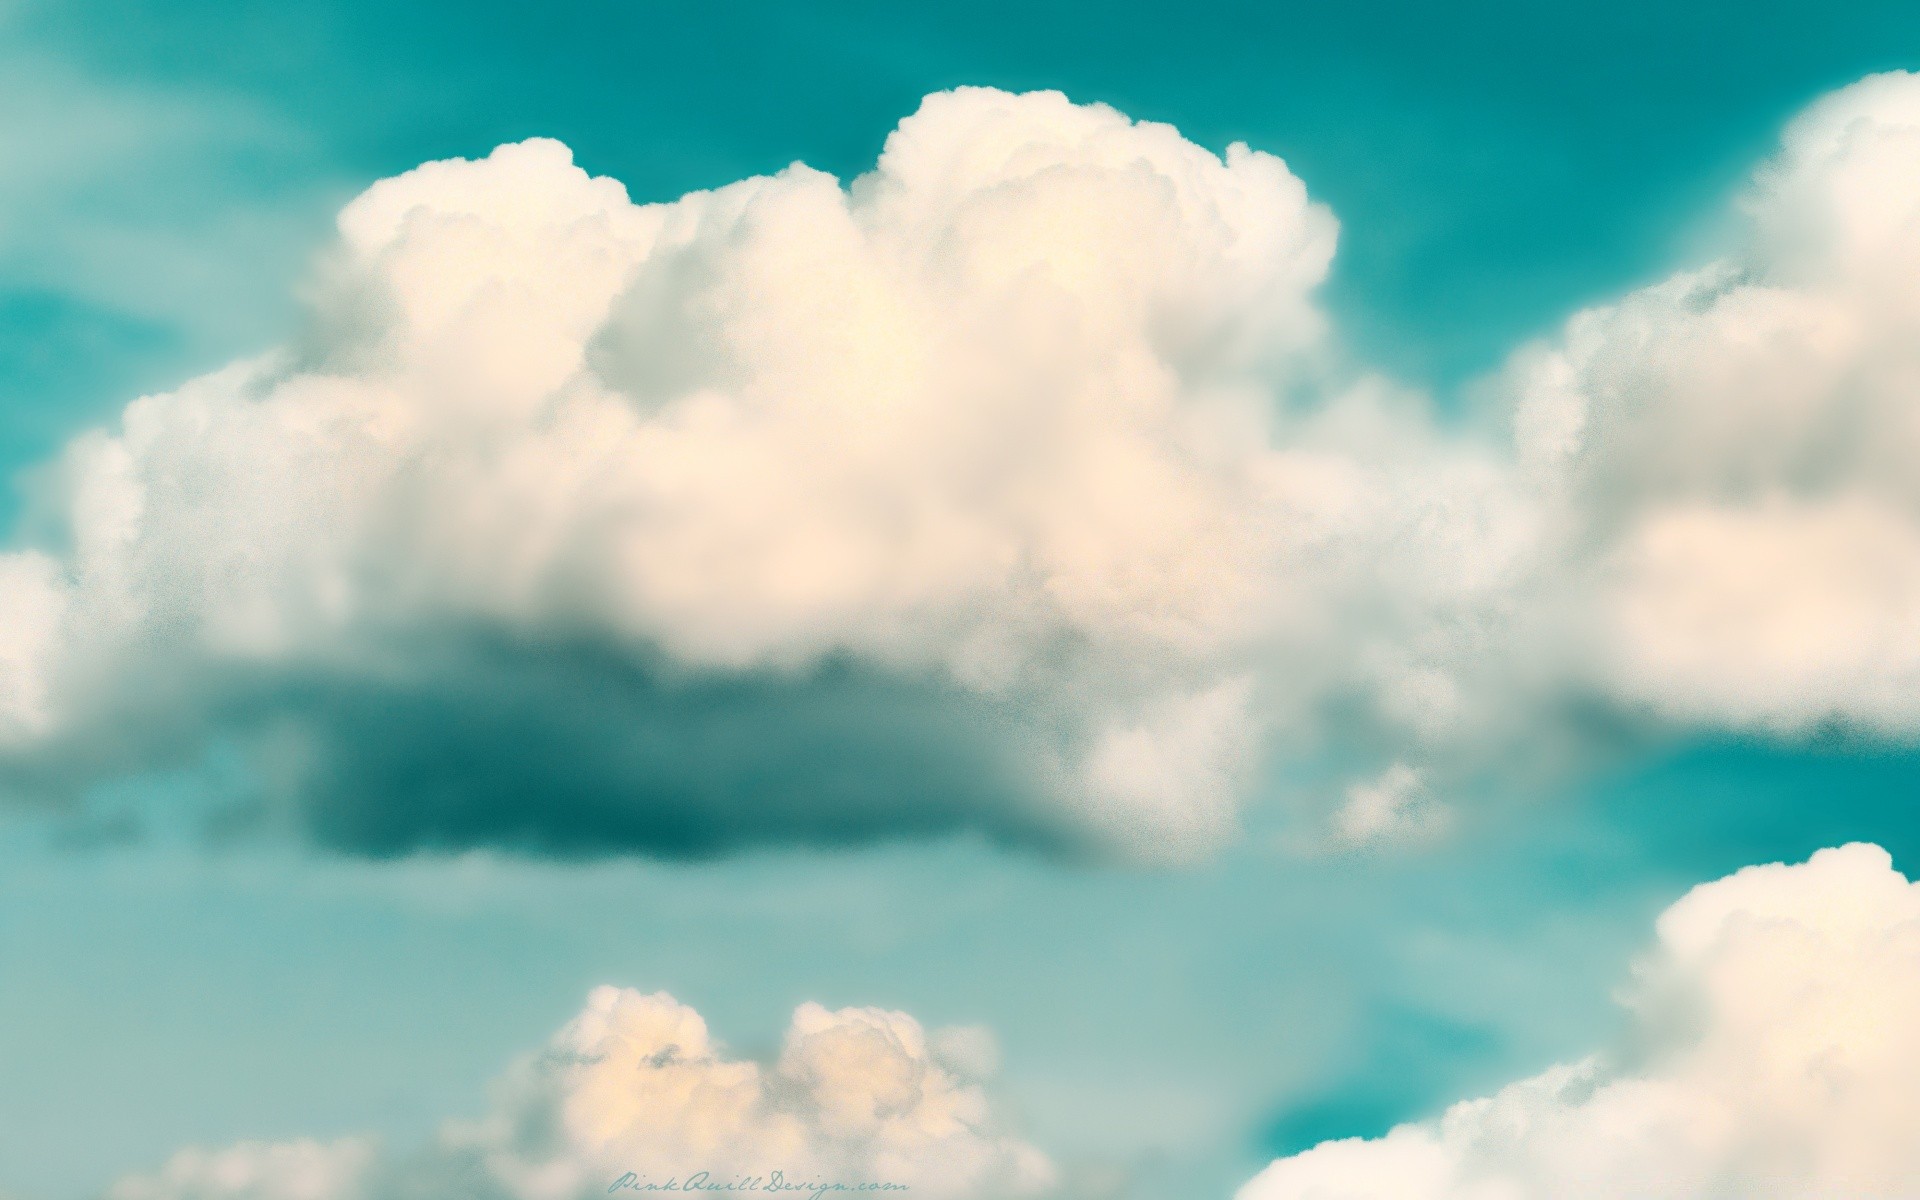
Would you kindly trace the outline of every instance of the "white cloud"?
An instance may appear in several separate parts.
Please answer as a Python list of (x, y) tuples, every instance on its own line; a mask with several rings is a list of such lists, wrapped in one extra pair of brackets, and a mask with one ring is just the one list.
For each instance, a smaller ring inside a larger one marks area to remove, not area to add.
[(1631, 653), (1618, 665), (1621, 687), (1674, 713), (1697, 720), (1769, 726), (1790, 730), (1826, 716), (1842, 716), (1859, 726), (1895, 733), (1910, 733), (1920, 719), (1920, 524), (1862, 496), (1802, 504), (1776, 497), (1733, 507), (1669, 506), (1645, 516), (1621, 548), (1609, 615), (1613, 634)]
[(1343, 805), (1334, 815), (1332, 832), (1336, 843), (1349, 849), (1414, 841), (1437, 835), (1448, 824), (1449, 810), (1429, 792), (1420, 772), (1398, 762), (1375, 779), (1354, 784), (1347, 789)]
[(1398, 1127), (1380, 1139), (1333, 1141), (1275, 1163), (1240, 1191), (1238, 1200), (1518, 1200), (1523, 1197), (1668, 1200), (1819, 1200), (1910, 1195), (1920, 1159), (1911, 1131), (1920, 1117), (1920, 1035), (1911, 1018), (1920, 1002), (1920, 886), (1907, 881), (1878, 847), (1857, 844), (1818, 853), (1807, 864), (1754, 867), (1695, 889), (1658, 918), (1655, 945), (1636, 970), (1628, 1001), (1633, 1028), (1619, 1049), (1509, 1086), (1491, 1097), (1458, 1103), (1437, 1119)]
[(1557, 344), (1525, 353), (1516, 366), (1518, 452), (1565, 528), (1568, 556), (1553, 587), (1592, 595), (1574, 604), (1591, 635), (1589, 671), (1615, 695), (1690, 723), (1796, 731), (1829, 722), (1902, 737), (1920, 731), (1920, 659), (1913, 648), (1920, 621), (1920, 496), (1910, 467), (1920, 444), (1913, 400), (1920, 378), (1920, 76), (1896, 73), (1873, 77), (1819, 101), (1786, 130), (1781, 154), (1759, 171), (1745, 205), (1748, 232), (1738, 253), (1573, 318)]
[[(666, 678), (803, 679), (836, 663), (925, 684), (981, 711), (1034, 799), (981, 801), (942, 822), (1032, 829), (1154, 857), (1191, 857), (1229, 836), (1273, 711), (1301, 720), (1352, 670), (1342, 651), (1351, 597), (1376, 597), (1381, 557), (1409, 594), (1362, 605), (1392, 631), (1475, 589), (1502, 548), (1463, 542), (1502, 480), (1470, 453), (1441, 450), (1410, 402), (1375, 387), (1295, 414), (1273, 403), (1277, 390), (1325, 383), (1323, 322), (1309, 300), (1332, 255), (1336, 225), (1278, 159), (1235, 145), (1221, 159), (1161, 127), (1057, 96), (966, 89), (929, 97), (852, 189), (802, 166), (668, 204), (638, 206), (549, 140), (502, 147), (484, 160), (434, 163), (376, 185), (345, 209), (313, 327), (292, 348), (133, 403), (118, 429), (76, 439), (42, 508), (69, 532), (56, 587), (24, 558), (6, 568), (35, 586), (8, 601), (61, 616), (5, 699), (24, 756), (58, 744), (74, 763), (120, 758), (70, 747), (170, 721), (166, 744), (237, 735), (279, 706), (280, 763), (323, 760), (358, 734), (300, 729), (329, 719), (269, 694), (277, 687), (429, 688), (467, 699), (501, 687), (446, 644), (466, 633), (521, 648), (587, 645)], [(848, 813), (843, 779), (797, 802), (782, 834), (924, 826), (910, 795)], [(1363, 668), (1390, 681), (1427, 674), (1418, 648), (1395, 647)], [(613, 765), (607, 791), (647, 792), (655, 769)], [(588, 758), (626, 755), (637, 710), (615, 744), (593, 743)], [(758, 819), (745, 801), (714, 827), (751, 830)], [(715, 735), (703, 728), (671, 739), (696, 756)], [(392, 780), (358, 778), (355, 797), (386, 791)]]
[(1360, 751), (1442, 787), (1455, 764), (1549, 738), (1560, 715), (1595, 700), (1683, 724), (1798, 733), (1830, 723), (1894, 738), (1920, 733), (1920, 491), (1912, 484), (1920, 349), (1920, 77), (1868, 79), (1811, 107), (1756, 177), (1738, 252), (1578, 316), (1503, 374), (1515, 418), (1512, 445), (1433, 427), (1421, 398), (1346, 367), (1311, 297), (1334, 252), (1335, 222), (1278, 159), (1238, 146), (1219, 157), (1158, 126), (1056, 96), (967, 89), (932, 96), (894, 132), (873, 172), (846, 186), (805, 166), (648, 206), (541, 140), (383, 180), (346, 208), (309, 327), (289, 347), (130, 405), (118, 429), (76, 439), (39, 505), (65, 542), (5, 559), (0, 726), (7, 774), (84, 789), (90, 773), (188, 762), (209, 743), (247, 749), (266, 796), (333, 845), (378, 853), (477, 843), (581, 851), (717, 852), (748, 841), (831, 841), (977, 827), (1003, 838), (1179, 860), (1232, 837), (1264, 755)]
[(45, 725), (47, 657), (54, 651), (60, 625), (62, 601), (57, 564), (41, 553), (0, 554), (0, 744), (12, 737), (30, 736)]
[(627, 1172), (639, 1183), (686, 1182), (701, 1171), (715, 1184), (779, 1172), (790, 1184), (892, 1182), (938, 1200), (1004, 1200), (1053, 1194), (1059, 1173), (1040, 1152), (999, 1129), (984, 1091), (966, 1064), (990, 1069), (991, 1037), (978, 1029), (927, 1032), (907, 1014), (862, 1007), (831, 1012), (811, 1003), (796, 1010), (778, 1057), (770, 1063), (731, 1058), (712, 1039), (700, 1014), (667, 996), (603, 986), (543, 1050), (520, 1061), (496, 1086), (490, 1111), (478, 1120), (448, 1122), (430, 1148), (413, 1155), (383, 1154), (371, 1140), (251, 1142), (216, 1151), (185, 1149), (156, 1172), (124, 1178), (107, 1191), (108, 1200), (433, 1200), (480, 1196), (511, 1200), (569, 1200), (602, 1195)]

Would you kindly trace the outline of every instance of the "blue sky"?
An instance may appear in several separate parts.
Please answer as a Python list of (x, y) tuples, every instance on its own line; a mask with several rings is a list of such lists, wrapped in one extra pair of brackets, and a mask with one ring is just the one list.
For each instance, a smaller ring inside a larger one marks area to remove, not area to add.
[[(475, 855), (381, 858), (161, 830), (134, 839), (26, 812), (0, 828), (0, 1187), (33, 1200), (80, 1197), (184, 1144), (373, 1131), (404, 1141), (478, 1105), (487, 1081), (606, 982), (674, 992), (740, 1049), (761, 1049), (796, 1003), (877, 1004), (996, 1031), (1007, 1063), (999, 1088), (1028, 1131), (1062, 1161), (1123, 1162), (1143, 1195), (1223, 1195), (1274, 1155), (1384, 1128), (1583, 1052), (1619, 1021), (1607, 997), (1655, 913), (1700, 880), (1854, 839), (1878, 840), (1909, 871), (1920, 848), (1902, 739), (1756, 738), (1665, 730), (1550, 772), (1469, 771), (1456, 825), (1438, 844), (1331, 858), (1287, 853), (1292, 778), (1276, 767), (1256, 787), (1243, 837), (1200, 866), (1170, 869), (1061, 858), (963, 833), (846, 848), (757, 844), (711, 862)], [(0, 463), (22, 478), (125, 402), (285, 339), (298, 323), (300, 287), (340, 205), (373, 180), (531, 136), (553, 136), (644, 203), (805, 162), (846, 179), (870, 167), (888, 131), (928, 93), (963, 84), (1052, 90), (1161, 122), (1215, 152), (1238, 140), (1280, 156), (1342, 223), (1326, 302), (1350, 352), (1456, 410), (1517, 344), (1551, 333), (1569, 313), (1709, 256), (1728, 241), (1725, 204), (1795, 111), (1828, 89), (1920, 59), (1920, 10), (1911, 4), (1334, 6), (839, 5), (177, 4), (88, 3), (0, 5)], [(170, 803), (165, 777), (119, 784), (133, 809)]]

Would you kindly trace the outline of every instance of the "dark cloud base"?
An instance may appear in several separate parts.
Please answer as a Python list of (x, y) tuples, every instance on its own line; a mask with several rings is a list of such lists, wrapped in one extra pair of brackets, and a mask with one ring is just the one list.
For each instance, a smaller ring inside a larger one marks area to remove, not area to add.
[(0, 786), (17, 798), (54, 800), (73, 813), (117, 780), (187, 769), (221, 756), (241, 764), (215, 823), (229, 832), (290, 827), (323, 848), (375, 858), (484, 848), (537, 856), (579, 858), (630, 855), (692, 860), (773, 844), (837, 847), (973, 831), (1003, 844), (1071, 854), (1074, 840), (1035, 794), (1035, 748), (1017, 712), (929, 682), (891, 677), (841, 661), (797, 673), (690, 674), (623, 650), (585, 643), (533, 644), (495, 636), (469, 635), (377, 660), (413, 664), (402, 674), (339, 667), (160, 683), (130, 692), (110, 717), (25, 761), (0, 763)]

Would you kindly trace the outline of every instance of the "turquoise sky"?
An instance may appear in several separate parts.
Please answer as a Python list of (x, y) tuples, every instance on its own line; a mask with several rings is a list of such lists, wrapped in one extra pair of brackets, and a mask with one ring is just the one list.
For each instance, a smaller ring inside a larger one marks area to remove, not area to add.
[[(1726, 742), (1661, 744), (1547, 784), (1490, 785), (1439, 849), (1305, 862), (1280, 852), (1284, 814), (1257, 808), (1245, 843), (1190, 872), (1068, 865), (963, 839), (842, 852), (764, 850), (714, 863), (347, 860), (292, 849), (117, 838), (16, 816), (0, 829), (0, 1189), (34, 1200), (74, 1199), (185, 1144), (377, 1130), (405, 1140), (478, 1105), (485, 1081), (606, 982), (673, 991), (743, 1049), (771, 1039), (797, 1001), (898, 1006), (928, 1021), (988, 1024), (1005, 1046), (1005, 1092), (1037, 1141), (1063, 1158), (1127, 1162), (1151, 1195), (1221, 1196), (1275, 1153), (1388, 1125), (1585, 1050), (1616, 1020), (1606, 997), (1654, 913), (1695, 881), (1857, 837), (1881, 841), (1910, 874), (1920, 860), (1915, 758), (1839, 745), (1766, 747)], [(299, 279), (341, 202), (374, 178), (530, 135), (552, 135), (645, 201), (803, 162), (849, 177), (924, 93), (964, 83), (1055, 89), (1173, 125), (1213, 149), (1238, 139), (1280, 155), (1343, 222), (1329, 301), (1358, 354), (1451, 401), (1518, 343), (1711, 247), (1725, 199), (1807, 99), (1876, 69), (1920, 65), (1920, 7), (1909, 3), (1155, 5), (1015, 4), (506, 4), (0, 3), (0, 466), (19, 473), (133, 397), (270, 344), (292, 325)]]

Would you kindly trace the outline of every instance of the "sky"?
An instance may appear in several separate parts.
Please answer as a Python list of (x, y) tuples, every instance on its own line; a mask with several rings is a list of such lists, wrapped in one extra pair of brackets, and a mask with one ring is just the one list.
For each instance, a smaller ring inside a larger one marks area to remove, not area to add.
[[(1910, 246), (1851, 201), (1852, 170), (1780, 140), (1809, 104), (1872, 73), (1920, 66), (1920, 13), (1910, 5), (1084, 5), (180, 4), (0, 3), (0, 463), (10, 476), (0, 618), (26, 632), (56, 603), (67, 641), (0, 634), (0, 940), (0, 1197), (92, 1197), (188, 1147), (360, 1137), (424, 1146), (446, 1122), (537, 1103), (513, 1064), (611, 986), (672, 993), (738, 1058), (784, 1063), (780, 1029), (808, 1001), (990, 1032), (997, 1068), (975, 1071), (1006, 1130), (940, 1141), (944, 1178), (1026, 1179), (1037, 1146), (1074, 1196), (1219, 1196), (1333, 1138), (1372, 1138), (1636, 1034), (1615, 996), (1652, 941), (1664, 970), (1718, 984), (1675, 927), (1759, 884), (1696, 884), (1866, 840), (1911, 874), (1920, 846), (1913, 794), (1911, 499), (1880, 457), (1911, 379), (1886, 364), (1908, 313), (1861, 260)], [(1096, 445), (1116, 426), (1139, 457), (1043, 457), (979, 531), (973, 499), (1003, 476), (931, 446)], [(434, 453), (297, 439), (248, 412), (307, 404), (329, 431), (391, 407)], [(967, 181), (1009, 121), (1063, 158), (1058, 173)], [(667, 502), (560, 471), (604, 444), (676, 482)], [(806, 165), (847, 183), (879, 162), (868, 192), (798, 173), (683, 203), (666, 232), (586, 176), (617, 179), (641, 207)], [(1830, 318), (1712, 281), (1670, 304), (1660, 282), (1717, 260)], [(422, 337), (474, 263), (525, 286), (473, 290), (473, 324)], [(1782, 377), (1812, 395), (1868, 395), (1830, 428), (1765, 389)], [(1066, 281), (1016, 314), (990, 288), (1038, 263)], [(1342, 488), (1370, 496), (1298, 539), (1254, 513), (1332, 510)], [(967, 1056), (900, 1038), (914, 1069), (961, 1088)], [(390, 589), (338, 619), (326, 582), (364, 569)], [(898, 424), (834, 407), (850, 377), (894, 397)], [(600, 408), (549, 357), (582, 362), (640, 415)], [(1047, 90), (1123, 113), (1005, 102), (968, 89)], [(1598, 435), (1564, 456), (1552, 440), (1566, 394)], [(1848, 92), (1889, 128), (1918, 129), (1910, 99)], [(1066, 213), (956, 201), (1040, 194), (1064, 177)], [(1048, 578), (984, 586), (1007, 543)], [(1517, 410), (1545, 449), (1474, 440)], [(1677, 571), (1729, 544), (1749, 557), (1699, 581)], [(875, 560), (915, 564), (865, 591), (838, 590)], [(1104, 301), (1139, 284), (1168, 328)], [(949, 382), (992, 400), (944, 424)], [(1757, 338), (1687, 321), (1701, 310), (1755, 322)], [(1818, 350), (1751, 367), (1750, 341)], [(1762, 416), (1719, 421), (1720, 399), (1754, 394)], [(1253, 1200), (1305, 1194), (1277, 1167)], [(116, 1196), (227, 1196), (180, 1183)], [(1609, 396), (1679, 398), (1618, 416)], [(1783, 568), (1835, 583), (1775, 589)], [(1852, 858), (1864, 896), (1886, 869)]]

